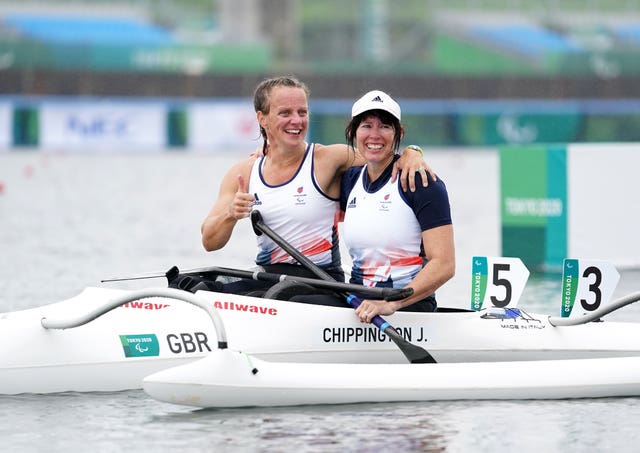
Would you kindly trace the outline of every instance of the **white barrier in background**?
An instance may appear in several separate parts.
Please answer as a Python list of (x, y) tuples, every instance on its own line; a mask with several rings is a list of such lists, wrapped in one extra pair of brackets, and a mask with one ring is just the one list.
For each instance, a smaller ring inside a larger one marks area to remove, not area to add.
[(249, 153), (253, 151), (262, 141), (259, 134), (259, 129), (255, 113), (250, 100), (245, 101), (235, 101), (208, 103), (196, 103), (189, 106), (187, 110), (188, 125), (187, 132), (187, 147), (191, 149), (220, 152), (227, 151), (245, 150)]
[(640, 212), (640, 188), (636, 182), (640, 166), (640, 143), (605, 143), (603, 144), (572, 144), (567, 146), (567, 178), (569, 201), (567, 216), (568, 256), (596, 258), (612, 262), (619, 268), (640, 266), (640, 242), (639, 238)]
[(505, 146), (499, 150), (500, 159), (502, 247), (500, 256), (518, 256), (531, 268), (560, 269), (565, 257), (581, 257), (609, 261), (619, 268), (640, 267), (640, 244), (637, 225), (640, 221), (640, 191), (635, 183), (640, 162), (640, 143), (601, 143), (591, 144)]
[(40, 147), (47, 150), (62, 151), (82, 151), (86, 152), (101, 151), (157, 151), (166, 147), (166, 124), (167, 108), (164, 102), (90, 101), (50, 102), (44, 101), (40, 107)]
[(13, 122), (12, 117), (13, 111), (13, 107), (11, 103), (7, 102), (0, 102), (0, 151), (7, 151), (12, 145), (12, 138), (13, 130), (12, 132)]

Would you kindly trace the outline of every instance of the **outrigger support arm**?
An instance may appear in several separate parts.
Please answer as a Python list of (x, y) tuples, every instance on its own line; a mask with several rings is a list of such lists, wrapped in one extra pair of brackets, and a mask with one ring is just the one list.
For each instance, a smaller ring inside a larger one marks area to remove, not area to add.
[(609, 304), (581, 317), (573, 318), (566, 318), (554, 316), (550, 316), (549, 319), (550, 324), (554, 326), (570, 326), (584, 324), (598, 319), (622, 307), (638, 301), (640, 300), (640, 290), (618, 299)]
[(46, 329), (65, 329), (77, 327), (88, 323), (125, 303), (147, 298), (157, 297), (161, 297), (180, 300), (196, 306), (206, 311), (213, 322), (216, 332), (219, 349), (226, 349), (228, 346), (226, 333), (223, 322), (215, 308), (211, 303), (192, 293), (178, 289), (168, 288), (152, 288), (128, 292), (111, 300), (89, 312), (75, 317), (52, 319), (45, 317), (41, 319), (42, 326)]

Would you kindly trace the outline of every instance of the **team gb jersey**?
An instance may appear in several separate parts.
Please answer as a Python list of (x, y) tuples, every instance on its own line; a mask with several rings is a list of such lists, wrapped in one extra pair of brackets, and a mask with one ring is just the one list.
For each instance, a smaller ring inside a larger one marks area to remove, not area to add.
[[(323, 267), (335, 265), (340, 266), (337, 226), (338, 200), (329, 197), (320, 189), (314, 176), (313, 153), (314, 145), (309, 143), (301, 165), (292, 179), (283, 184), (274, 186), (266, 183), (263, 178), (262, 170), (265, 157), (256, 160), (252, 169), (248, 190), (255, 196), (254, 209), (260, 210), (265, 224), (318, 265)], [(262, 265), (281, 263), (293, 263), (297, 261), (265, 235), (257, 236), (258, 252), (255, 264)]]
[(349, 250), (353, 264), (351, 276), (352, 283), (361, 281), (364, 286), (382, 286), (405, 287), (423, 267), (423, 259), (421, 255), (421, 228), (415, 214), (402, 197), (398, 188), (398, 180), (392, 183), (390, 179), (376, 191), (371, 193), (364, 189), (363, 176), (367, 170), (365, 165), (347, 198), (343, 228), (343, 238)]

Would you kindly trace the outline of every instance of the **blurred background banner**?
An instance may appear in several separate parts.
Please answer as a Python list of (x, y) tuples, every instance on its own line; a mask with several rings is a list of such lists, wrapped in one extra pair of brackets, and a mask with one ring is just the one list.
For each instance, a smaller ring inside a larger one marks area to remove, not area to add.
[[(0, 105), (7, 109), (12, 123), (10, 134), (4, 135), (2, 141), (10, 144), (17, 149), (34, 148), (50, 151), (66, 140), (61, 134), (72, 133), (74, 143), (82, 131), (86, 140), (92, 130), (96, 139), (102, 123), (105, 139), (114, 140), (115, 128), (122, 127), (109, 122), (116, 118), (130, 117), (132, 111), (148, 110), (154, 117), (148, 138), (128, 136), (134, 142), (156, 147), (157, 151), (173, 149), (219, 152), (255, 149), (259, 141), (259, 132), (251, 99), (218, 97), (204, 98), (117, 96), (56, 96), (0, 95)], [(429, 146), (466, 147), (492, 147), (507, 144), (639, 142), (640, 138), (640, 99), (608, 100), (585, 99), (577, 100), (542, 100), (520, 99), (482, 100), (396, 98), (403, 107), (403, 122), (406, 128), (404, 142)], [(344, 142), (344, 128), (349, 118), (352, 99), (318, 99), (312, 97), (310, 101), (311, 115), (307, 139), (312, 142), (331, 143)], [(67, 131), (51, 131), (50, 127), (65, 127)], [(121, 134), (119, 140), (126, 140), (127, 136)], [(53, 111), (61, 114), (56, 120)]]
[(145, 150), (156, 151), (166, 146), (166, 109), (164, 104), (153, 102), (120, 102), (116, 101), (90, 102), (59, 102), (44, 102), (40, 104), (39, 113), (40, 133), (38, 142), (43, 148), (62, 151), (77, 150), (88, 152), (101, 151), (112, 151)]

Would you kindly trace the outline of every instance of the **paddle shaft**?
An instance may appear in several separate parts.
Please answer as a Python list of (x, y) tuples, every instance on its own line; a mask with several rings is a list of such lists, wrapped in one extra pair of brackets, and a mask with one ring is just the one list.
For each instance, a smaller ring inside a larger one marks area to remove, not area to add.
[[(264, 224), (261, 214), (257, 209), (251, 212), (251, 219), (254, 231), (258, 235), (265, 234), (284, 250), (297, 260), (301, 264), (324, 280), (336, 281), (324, 271), (270, 228)], [(433, 357), (428, 351), (409, 342), (402, 337), (394, 327), (377, 314), (371, 321), (375, 325), (382, 331), (390, 337), (411, 363), (437, 363)], [(347, 297), (347, 303), (356, 309), (361, 303), (360, 299), (356, 296), (352, 294), (345, 294)]]
[(251, 211), (251, 220), (255, 234), (259, 236), (263, 233), (273, 240), (278, 245), (298, 261), (302, 265), (312, 272), (321, 279), (325, 281), (334, 281), (336, 280), (307, 257), (282, 238), (263, 222), (261, 214), (258, 210)]

